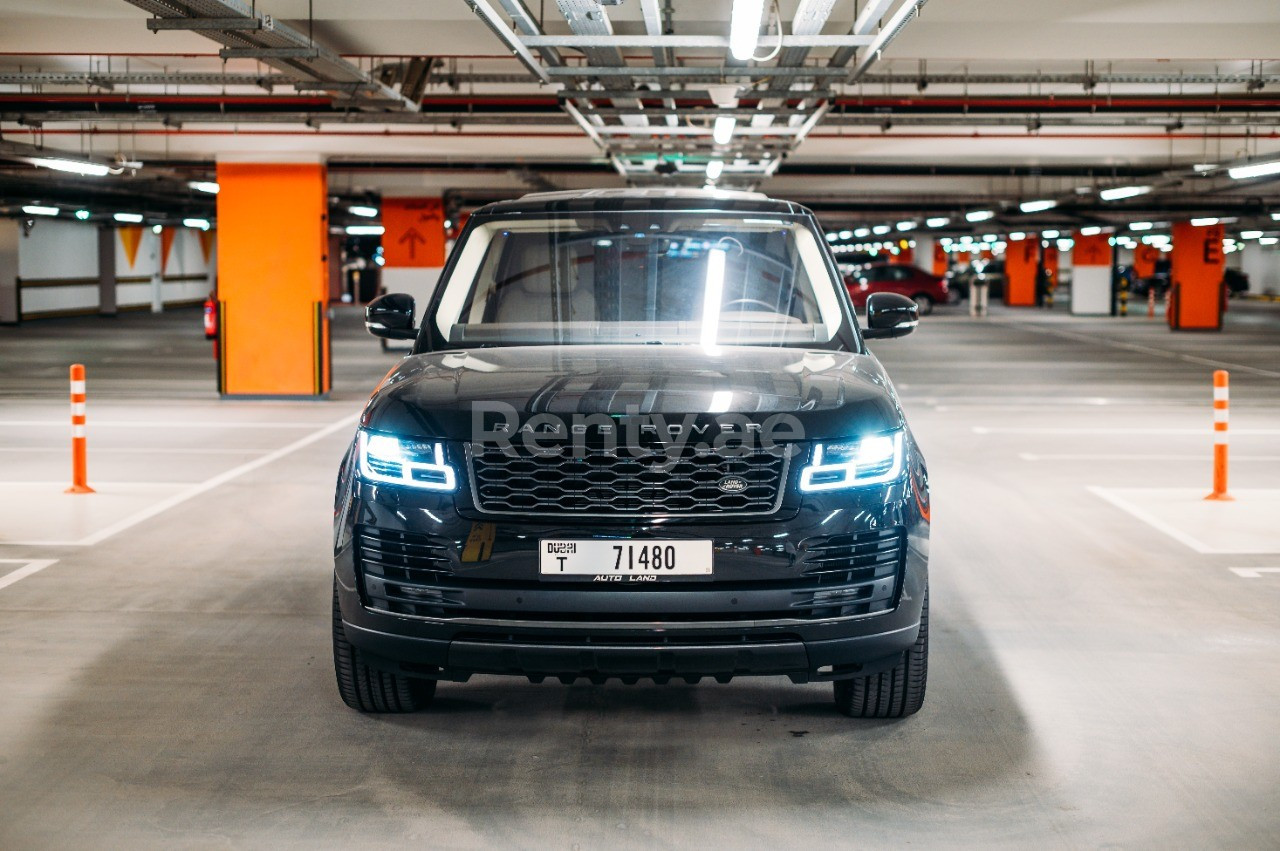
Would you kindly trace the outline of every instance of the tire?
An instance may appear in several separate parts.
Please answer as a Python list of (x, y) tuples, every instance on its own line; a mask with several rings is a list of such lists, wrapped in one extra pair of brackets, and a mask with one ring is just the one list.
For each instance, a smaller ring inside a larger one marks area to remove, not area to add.
[(919, 711), (923, 705), (926, 691), (928, 652), (928, 592), (926, 588), (922, 610), (919, 634), (915, 644), (905, 652), (903, 660), (889, 670), (870, 676), (837, 681), (833, 682), (835, 705), (840, 712), (848, 717), (890, 719), (907, 717)]
[(343, 628), (337, 589), (335, 580), (333, 596), (333, 653), (338, 690), (346, 706), (367, 713), (404, 713), (418, 711), (427, 707), (433, 698), (436, 690), (437, 681), (412, 678), (382, 671), (366, 665), (360, 658), (360, 651), (347, 641)]
[(912, 297), (916, 303), (921, 316), (926, 316), (932, 313), (934, 305), (933, 299), (929, 296), (925, 294), (917, 294)]

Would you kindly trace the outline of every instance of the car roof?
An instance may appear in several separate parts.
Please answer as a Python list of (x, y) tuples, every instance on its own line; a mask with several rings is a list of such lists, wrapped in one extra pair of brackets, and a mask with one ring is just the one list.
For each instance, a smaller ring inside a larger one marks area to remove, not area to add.
[(516, 199), (489, 204), (476, 211), (476, 215), (501, 215), (541, 213), (641, 212), (668, 210), (742, 212), (755, 212), (781, 214), (808, 214), (807, 209), (793, 202), (771, 198), (761, 193), (730, 190), (674, 188), (612, 188), (533, 193)]

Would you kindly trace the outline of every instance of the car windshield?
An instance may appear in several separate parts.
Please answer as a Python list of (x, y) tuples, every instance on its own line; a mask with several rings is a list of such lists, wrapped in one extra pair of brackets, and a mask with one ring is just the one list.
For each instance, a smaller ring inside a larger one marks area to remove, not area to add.
[(458, 249), (457, 261), (439, 296), (433, 323), (448, 345), (609, 344), (655, 344), (813, 346), (834, 340), (843, 320), (835, 282), (812, 230), (803, 218), (785, 215), (752, 217), (721, 213), (663, 212), (514, 217), (477, 222)]

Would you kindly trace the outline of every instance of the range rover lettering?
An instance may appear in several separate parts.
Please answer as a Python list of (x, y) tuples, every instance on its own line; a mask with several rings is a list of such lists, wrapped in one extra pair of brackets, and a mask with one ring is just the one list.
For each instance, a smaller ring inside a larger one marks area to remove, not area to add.
[(372, 393), (338, 475), (334, 524), (333, 648), (340, 695), (349, 706), (367, 712), (413, 711), (429, 704), (439, 683), (490, 673), (591, 682), (785, 676), (797, 683), (832, 681), (837, 709), (851, 716), (891, 718), (914, 714), (923, 704), (927, 674), (929, 493), (926, 465), (888, 376), (864, 340), (907, 335), (918, 323), (918, 307), (900, 294), (880, 293), (867, 298), (865, 329), (861, 327), (814, 215), (802, 206), (752, 193), (681, 190), (595, 190), (534, 195), (484, 207), (470, 217), (427, 304), (393, 293), (367, 305), (366, 327), (381, 338), (412, 340), (412, 349)]

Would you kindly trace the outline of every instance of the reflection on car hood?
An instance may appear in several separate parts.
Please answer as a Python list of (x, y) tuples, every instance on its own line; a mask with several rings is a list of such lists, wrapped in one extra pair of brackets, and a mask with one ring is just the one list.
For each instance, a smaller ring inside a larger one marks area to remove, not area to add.
[(898, 428), (904, 421), (891, 385), (879, 362), (870, 354), (774, 347), (725, 347), (712, 351), (696, 346), (625, 345), (621, 346), (537, 346), (499, 347), (408, 356), (382, 383), (366, 407), (361, 423), (376, 430), (403, 435), (465, 440), (471, 438), (473, 413), (499, 403), (515, 408), (522, 423), (537, 414), (555, 414), (569, 421), (573, 415), (696, 415), (697, 421), (714, 421), (717, 414), (739, 414), (756, 423), (778, 414), (791, 414), (801, 421), (806, 438), (841, 437)]

